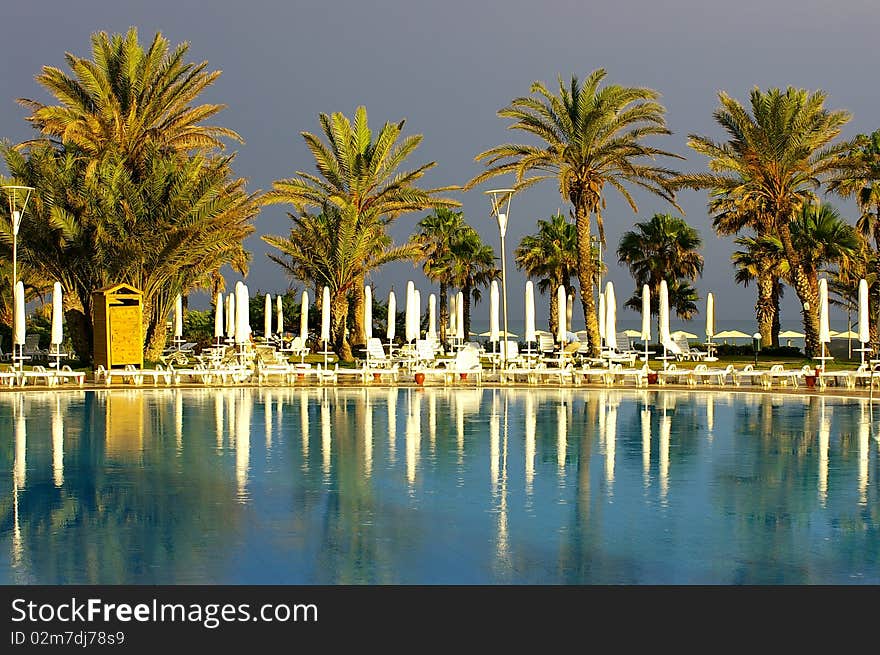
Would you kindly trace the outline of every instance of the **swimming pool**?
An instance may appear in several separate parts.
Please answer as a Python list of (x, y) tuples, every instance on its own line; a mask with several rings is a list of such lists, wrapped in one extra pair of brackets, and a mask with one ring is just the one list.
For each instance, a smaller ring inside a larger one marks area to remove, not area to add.
[(6, 426), (0, 449), (0, 583), (71, 584), (385, 584), (692, 584), (880, 584), (879, 409), (875, 404), (873, 425), (867, 400), (802, 395), (662, 390), (367, 388), (306, 389), (146, 389), (0, 394), (0, 425)]

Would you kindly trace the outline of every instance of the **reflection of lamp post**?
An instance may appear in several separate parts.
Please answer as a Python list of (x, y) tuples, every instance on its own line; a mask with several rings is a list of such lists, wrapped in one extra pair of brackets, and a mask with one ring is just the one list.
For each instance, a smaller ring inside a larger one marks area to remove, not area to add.
[[(3, 188), (7, 195), (13, 235), (13, 277), (12, 281), (13, 295), (13, 339), (15, 339), (15, 314), (16, 310), (15, 291), (18, 279), (17, 274), (17, 238), (19, 231), (22, 217), (31, 194), (34, 190), (34, 187), (20, 186), (4, 186)], [(21, 350), (23, 351), (23, 344), (18, 344)], [(15, 349), (15, 341), (13, 341), (13, 352)], [(17, 208), (20, 201), (20, 209)], [(23, 195), (23, 201), (20, 200)]]
[(496, 217), (499, 229), (502, 267), (502, 288), (504, 335), (502, 353), (503, 365), (502, 370), (507, 369), (508, 351), (508, 320), (505, 253), (505, 238), (509, 217), (509, 211), (511, 199), (515, 189), (499, 189), (486, 191), (486, 195), (491, 195), (492, 201), (492, 213)]

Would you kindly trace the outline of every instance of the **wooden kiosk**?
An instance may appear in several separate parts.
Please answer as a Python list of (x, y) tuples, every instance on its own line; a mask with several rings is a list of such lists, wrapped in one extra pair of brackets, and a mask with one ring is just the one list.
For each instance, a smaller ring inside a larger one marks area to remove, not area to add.
[(92, 294), (93, 305), (94, 347), (94, 366), (103, 366), (107, 370), (132, 365), (142, 369), (143, 363), (143, 330), (142, 326), (143, 296), (141, 291), (125, 283), (119, 283), (99, 289)]

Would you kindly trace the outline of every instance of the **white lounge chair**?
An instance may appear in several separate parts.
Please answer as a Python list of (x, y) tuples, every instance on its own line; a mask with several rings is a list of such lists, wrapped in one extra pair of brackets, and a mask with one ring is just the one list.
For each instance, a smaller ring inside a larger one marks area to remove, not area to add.
[(668, 368), (657, 370), (658, 380), (658, 384), (663, 385), (672, 382), (681, 384), (683, 381), (689, 385), (693, 370), (691, 369), (678, 369), (675, 364), (669, 364)]
[(428, 376), (443, 376), (445, 383), (451, 383), (457, 374), (460, 379), (473, 378), (479, 385), (482, 381), (482, 374), (483, 368), (481, 362), (478, 348), (471, 344), (464, 346), (451, 361), (446, 362), (444, 366), (438, 367), (417, 367), (415, 372), (420, 372)]
[(734, 369), (732, 376), (733, 381), (736, 386), (740, 386), (743, 381), (750, 381), (753, 385), (756, 380), (759, 384), (763, 384), (763, 379), (768, 371), (763, 369), (756, 369), (753, 364), (746, 364), (742, 370), (738, 370)]
[(794, 388), (798, 387), (798, 378), (804, 377), (806, 373), (813, 369), (806, 365), (804, 369), (786, 370), (782, 364), (775, 364), (765, 373), (762, 379), (763, 386), (771, 387), (775, 381), (779, 381), (783, 385), (787, 385), (790, 383)]
[(705, 364), (697, 364), (692, 372), (691, 378), (688, 380), (692, 385), (702, 380), (706, 382), (713, 381), (720, 385), (724, 385), (726, 377), (734, 375), (734, 365), (729, 365), (724, 368), (710, 368)]

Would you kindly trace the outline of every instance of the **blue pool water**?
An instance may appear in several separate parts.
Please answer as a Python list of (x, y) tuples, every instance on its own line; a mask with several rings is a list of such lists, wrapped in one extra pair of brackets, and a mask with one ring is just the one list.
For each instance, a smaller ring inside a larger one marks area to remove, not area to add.
[(0, 540), (0, 583), (271, 584), (402, 583), (670, 584), (675, 583), (880, 584), (880, 504), (878, 500), (880, 409), (858, 399), (738, 393), (564, 389), (263, 389), (123, 390), (0, 394)]

